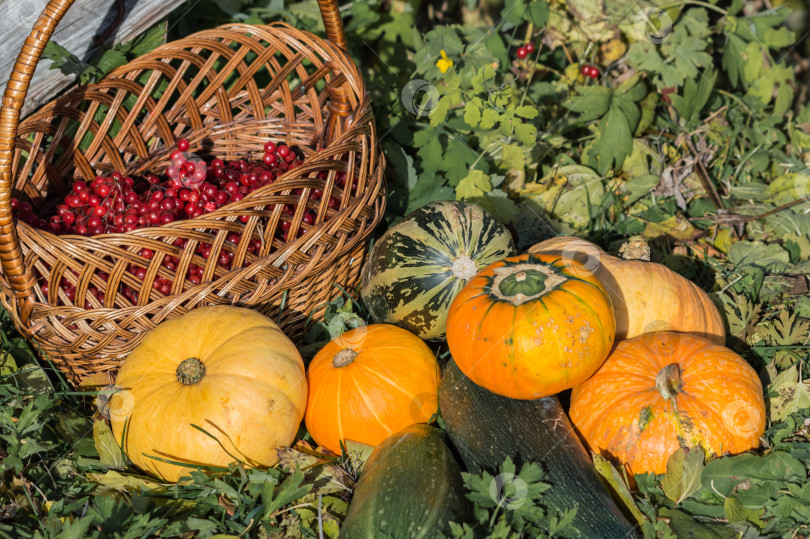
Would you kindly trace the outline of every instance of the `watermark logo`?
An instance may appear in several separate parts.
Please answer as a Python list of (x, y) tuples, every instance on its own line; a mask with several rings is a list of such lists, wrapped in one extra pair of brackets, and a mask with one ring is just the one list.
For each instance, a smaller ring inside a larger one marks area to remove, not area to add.
[(400, 96), (403, 105), (408, 112), (418, 117), (428, 116), (437, 107), (439, 100), (439, 93), (436, 87), (424, 80), (419, 79), (415, 79), (410, 81), (404, 86)]
[(599, 249), (592, 244), (583, 240), (573, 240), (567, 243), (562, 251), (561, 255), (564, 265), (565, 263), (570, 272), (579, 277), (593, 275), (598, 268), (600, 263), (601, 257)]
[(675, 329), (673, 325), (669, 321), (659, 320), (654, 320), (645, 325), (643, 333), (651, 333), (665, 331), (674, 331)]
[(673, 23), (671, 18), (667, 12), (657, 8), (647, 7), (637, 12), (634, 22), (636, 33), (648, 42), (658, 45), (667, 40), (672, 31)]
[(728, 431), (740, 436), (746, 436), (755, 434), (759, 435), (760, 427), (763, 426), (764, 419), (761, 409), (750, 403), (739, 399), (730, 403), (723, 409), (722, 416), (724, 425)]
[(122, 387), (113, 385), (108, 385), (99, 391), (97, 401), (97, 408), (102, 415), (112, 421), (125, 421), (131, 414), (134, 408), (135, 400), (131, 391)]
[[(347, 321), (350, 325), (354, 320), (345, 320), (338, 317), (334, 317), (328, 328), (330, 335), (337, 335), (333, 338), (341, 349), (357, 350), (361, 348), (365, 342), (368, 331), (368, 326), (364, 323), (352, 329), (344, 331)], [(334, 321), (334, 328), (332, 323)]]
[(13, 24), (25, 29), (31, 30), (38, 19), (48, 0), (12, 0), (5, 2), (7, 19)]
[(205, 161), (196, 154), (187, 152), (176, 152), (171, 160), (170, 164), (167, 168), (167, 174), (171, 180), (178, 182), (186, 188), (191, 189), (197, 188), (204, 183), (207, 177), (207, 167)]
[(511, 510), (517, 509), (525, 503), (528, 493), (528, 487), (524, 480), (512, 473), (504, 472), (494, 477), (489, 486), (489, 493), (493, 501), (501, 507)]
[(410, 417), (414, 423), (428, 423), (434, 415), (438, 412), (438, 397), (436, 393), (423, 392), (415, 396), (412, 400), (409, 409)]

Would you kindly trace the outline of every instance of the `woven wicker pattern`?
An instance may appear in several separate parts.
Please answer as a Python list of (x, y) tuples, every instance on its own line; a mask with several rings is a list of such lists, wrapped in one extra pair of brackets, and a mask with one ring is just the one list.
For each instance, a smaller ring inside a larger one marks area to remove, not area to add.
[[(249, 306), (276, 318), (283, 303), (280, 323), (290, 337), (298, 338), (307, 318), (320, 316), (327, 301), (355, 286), (366, 250), (365, 241), (384, 211), (383, 160), (377, 150), (373, 120), (360, 73), (345, 53), (333, 43), (282, 24), (261, 27), (236, 24), (202, 32), (164, 46), (116, 70), (98, 84), (79, 88), (47, 105), (17, 125), (10, 163), (3, 161), (2, 137), (15, 120), (8, 87), (0, 120), (0, 257), (3, 261), (0, 299), (22, 332), (32, 337), (73, 382), (90, 373), (116, 370), (121, 358), (136, 346), (143, 334), (160, 322), (201, 305), (230, 304)], [(90, 237), (54, 235), (10, 219), (10, 195), (30, 201), (38, 211), (46, 211), (56, 197), (64, 195), (72, 179), (92, 180), (96, 175), (117, 171), (132, 175), (165, 169), (177, 138), (188, 138), (193, 153), (235, 159), (259, 151), (267, 139), (280, 141), (305, 153), (304, 163), (263, 188), (204, 216), (131, 232)], [(184, 277), (190, 264), (205, 267), (202, 283), (195, 285)], [(152, 284), (159, 275), (173, 281), (171, 293), (164, 296)], [(216, 265), (222, 250), (233, 254), (232, 271)], [(65, 279), (76, 286), (75, 300), (70, 301), (59, 285)], [(134, 305), (120, 293), (123, 284), (139, 293)], [(281, 240), (276, 232), (284, 220), (289, 223), (289, 241)], [(202, 242), (212, 245), (207, 260), (194, 251)], [(257, 255), (248, 252), (249, 239), (260, 239), (262, 247)], [(143, 282), (127, 270), (133, 265), (147, 270)], [(161, 265), (164, 257), (176, 257), (175, 272)], [(87, 290), (92, 286), (105, 294), (104, 306)], [(307, 209), (318, 215), (311, 226), (301, 220)], [(311, 189), (323, 190), (321, 199), (309, 200)], [(337, 186), (338, 173), (346, 174), (345, 189)], [(138, 255), (142, 248), (155, 252), (149, 260)], [(328, 208), (330, 196), (340, 200), (338, 208)], [(225, 240), (231, 233), (241, 238), (237, 244)], [(47, 298), (39, 286), (43, 281), (49, 285)]]

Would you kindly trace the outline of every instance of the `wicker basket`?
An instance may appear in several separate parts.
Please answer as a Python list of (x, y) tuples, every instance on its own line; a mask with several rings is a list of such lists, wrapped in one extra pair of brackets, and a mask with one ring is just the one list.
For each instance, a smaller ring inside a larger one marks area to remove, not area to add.
[[(335, 0), (319, 0), (329, 40), (283, 25), (258, 26), (231, 24), (169, 43), (113, 71), (102, 82), (70, 91), (20, 122), (20, 112), (31, 76), (47, 42), (73, 0), (50, 0), (18, 56), (0, 108), (0, 259), (3, 271), (0, 299), (19, 329), (48, 355), (73, 383), (91, 373), (115, 372), (122, 358), (138, 344), (143, 335), (162, 321), (202, 305), (231, 304), (251, 307), (275, 318), (292, 339), (300, 338), (306, 320), (320, 317), (327, 301), (355, 286), (365, 254), (367, 238), (384, 211), (383, 158), (377, 151), (375, 127), (361, 75), (345, 51), (345, 37)], [(163, 169), (181, 136), (191, 141), (190, 151), (234, 159), (261, 148), (266, 139), (281, 140), (304, 154), (304, 164), (287, 172), (275, 182), (206, 215), (161, 226), (95, 236), (55, 235), (12, 218), (11, 197), (21, 197), (42, 212), (69, 188), (72, 179), (90, 179), (114, 171), (132, 175)], [(163, 295), (151, 285), (158, 276), (173, 280), (171, 293)], [(185, 277), (190, 264), (206, 267), (198, 285)], [(222, 250), (233, 252), (232, 270), (216, 264)], [(76, 287), (72, 302), (59, 285), (65, 279)], [(201, 242), (212, 245), (207, 260), (194, 252)], [(248, 253), (249, 238), (262, 241), (258, 254)], [(137, 292), (136, 303), (121, 294), (123, 284)], [(176, 271), (161, 265), (163, 257), (177, 257)], [(293, 240), (280, 239), (275, 231), (284, 225)], [(306, 210), (317, 214), (314, 224), (302, 222)], [(142, 282), (130, 270), (133, 266), (147, 270)], [(324, 192), (320, 200), (309, 200), (313, 188)], [(91, 292), (91, 286), (104, 293), (104, 305)], [(149, 260), (139, 254), (143, 248), (155, 252)], [(240, 236), (238, 244), (225, 240), (232, 233)], [(329, 208), (329, 198), (338, 199), (337, 207)]]

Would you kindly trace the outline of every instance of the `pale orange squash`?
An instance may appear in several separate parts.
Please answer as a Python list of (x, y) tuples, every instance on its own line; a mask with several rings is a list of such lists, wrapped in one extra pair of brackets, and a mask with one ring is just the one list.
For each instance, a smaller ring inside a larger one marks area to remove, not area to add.
[(616, 341), (631, 338), (646, 332), (659, 331), (673, 331), (694, 334), (705, 337), (719, 344), (725, 344), (726, 334), (722, 316), (706, 292), (687, 279), (661, 264), (640, 260), (624, 260), (610, 255), (591, 242), (576, 237), (555, 237), (534, 245), (528, 252), (551, 254), (579, 262), (585, 268), (578, 271), (594, 275), (606, 289), (612, 301), (616, 322)]

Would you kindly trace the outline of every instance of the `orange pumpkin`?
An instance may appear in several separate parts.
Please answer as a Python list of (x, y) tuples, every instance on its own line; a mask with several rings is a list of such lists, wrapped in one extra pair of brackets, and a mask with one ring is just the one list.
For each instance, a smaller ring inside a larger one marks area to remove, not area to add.
[[(307, 391), (303, 360), (296, 348), (273, 321), (255, 311), (232, 306), (211, 306), (196, 309), (176, 318), (163, 322), (150, 332), (125, 360), (115, 381), (120, 390), (110, 398), (109, 409), (113, 434), (132, 462), (142, 470), (168, 481), (176, 481), (197, 465), (225, 467), (236, 458), (251, 466), (272, 466), (278, 462), (276, 447), (289, 445), (294, 439), (304, 413)], [(172, 464), (165, 460), (187, 463), (189, 467)], [(193, 426), (203, 429), (216, 438), (212, 438)]]
[(668, 458), (681, 446), (691, 447), (700, 446), (710, 455), (736, 454), (757, 447), (765, 426), (765, 409), (762, 385), (754, 369), (741, 357), (729, 349), (697, 336), (672, 332), (654, 332), (620, 342), (595, 375), (573, 389), (569, 417), (592, 451), (617, 460), (632, 474), (665, 473)]
[(555, 394), (582, 382), (592, 375), (605, 359), (614, 341), (615, 323), (610, 301), (604, 288), (593, 275), (575, 275), (580, 266), (578, 262), (544, 254), (525, 254), (507, 258), (492, 264), (472, 278), (456, 297), (448, 314), (447, 339), (451, 354), (462, 372), (474, 382), (496, 394), (516, 399), (534, 399)]
[(440, 370), (434, 354), (421, 338), (402, 328), (388, 324), (374, 324), (350, 330), (333, 340), (317, 353), (309, 366), (307, 376), (310, 389), (305, 418), (308, 432), (318, 444), (337, 454), (341, 454), (340, 442), (354, 441), (375, 447), (391, 434), (415, 423), (427, 423), (438, 410), (438, 389), (440, 382)]
[(530, 247), (529, 252), (553, 254), (575, 259), (583, 264), (586, 273), (593, 274), (604, 286), (612, 300), (616, 322), (616, 341), (655, 331), (675, 331), (703, 336), (721, 345), (725, 343), (726, 334), (722, 316), (707, 294), (695, 284), (661, 264), (640, 260), (625, 260), (609, 255), (593, 243), (574, 237), (555, 237)]

